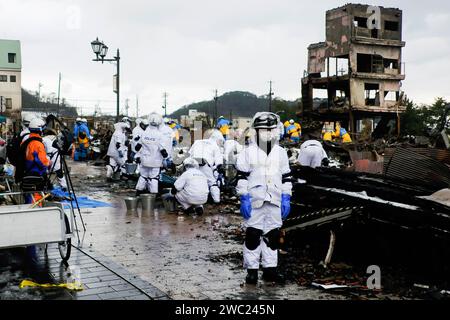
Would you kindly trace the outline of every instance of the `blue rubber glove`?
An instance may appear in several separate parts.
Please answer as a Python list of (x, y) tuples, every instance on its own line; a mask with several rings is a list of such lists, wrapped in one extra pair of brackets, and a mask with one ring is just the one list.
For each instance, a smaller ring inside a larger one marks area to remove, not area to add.
[(287, 218), (290, 212), (290, 202), (291, 196), (287, 194), (282, 194), (281, 212), (282, 218), (283, 220)]
[(249, 194), (248, 194), (240, 196), (240, 200), (241, 202), (240, 211), (245, 220), (248, 220), (251, 216), (251, 209), (252, 211), (250, 196)]

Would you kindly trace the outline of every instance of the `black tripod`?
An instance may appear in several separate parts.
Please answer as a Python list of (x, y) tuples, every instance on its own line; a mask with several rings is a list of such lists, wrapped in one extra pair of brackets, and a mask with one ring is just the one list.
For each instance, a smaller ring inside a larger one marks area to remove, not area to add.
[(72, 203), (74, 199), (75, 201), (78, 213), (80, 217), (83, 227), (84, 232), (86, 232), (85, 224), (83, 219), (78, 201), (73, 185), (69, 172), (67, 164), (64, 156), (61, 156), (61, 150), (57, 149), (57, 155), (56, 159), (48, 176), (48, 180), (50, 180), (51, 175), (54, 171), (57, 162), (60, 161), (61, 169), (63, 173), (65, 181), (66, 181), (67, 189), (71, 203), (71, 208), (73, 216), (79, 244), (81, 243), (79, 233), (75, 212), (73, 211), (73, 207)]

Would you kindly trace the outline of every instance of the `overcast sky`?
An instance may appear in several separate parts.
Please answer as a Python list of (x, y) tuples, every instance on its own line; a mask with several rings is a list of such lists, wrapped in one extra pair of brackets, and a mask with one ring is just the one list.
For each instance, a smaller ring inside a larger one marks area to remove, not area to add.
[[(121, 55), (121, 99), (130, 99), (130, 115), (135, 115), (135, 101), (138, 94), (141, 112), (162, 111), (163, 92), (168, 91), (168, 112), (188, 103), (210, 99), (216, 87), (220, 93), (236, 90), (250, 91), (258, 95), (266, 94), (269, 86), (268, 81), (272, 78), (275, 95), (287, 99), (300, 98), (300, 80), (306, 67), (308, 44), (325, 40), (325, 10), (343, 5), (348, 1), (252, 0), (126, 0), (0, 0), (0, 38), (21, 40), (22, 47), (23, 72), (22, 84), (24, 88), (37, 91), (39, 82), (43, 83), (42, 93), (57, 92), (58, 72), (62, 73), (62, 96), (74, 105), (83, 106), (83, 113), (92, 112), (97, 103), (103, 112), (115, 112), (115, 95), (112, 91), (112, 76), (115, 72), (115, 65), (90, 61), (94, 57), (89, 43), (97, 37), (110, 47), (110, 57), (119, 47)], [(406, 63), (406, 79), (403, 84), (403, 89), (409, 97), (419, 103), (430, 103), (439, 95), (450, 99), (450, 3), (446, 1), (377, 1), (369, 4), (402, 8), (404, 15), (403, 37), (406, 42), (402, 60)]]

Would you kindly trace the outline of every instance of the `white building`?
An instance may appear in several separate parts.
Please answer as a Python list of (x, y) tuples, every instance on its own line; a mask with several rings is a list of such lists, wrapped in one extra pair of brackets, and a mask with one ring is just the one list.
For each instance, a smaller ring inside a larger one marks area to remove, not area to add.
[(205, 112), (198, 112), (198, 111), (194, 109), (190, 109), (192, 110), (189, 110), (188, 115), (181, 115), (180, 118), (180, 125), (184, 127), (193, 127), (194, 125), (194, 121), (200, 121), (206, 119), (207, 116)]
[(0, 96), (3, 103), (1, 112), (12, 117), (19, 117), (22, 106), (21, 77), (21, 69), (22, 65), (21, 56), (21, 48), (20, 41), (16, 40), (4, 40), (0, 39)]
[(251, 127), (252, 119), (253, 118), (243, 117), (236, 117), (238, 118), (233, 118), (232, 124), (232, 128), (236, 130), (238, 129), (243, 130), (244, 130)]

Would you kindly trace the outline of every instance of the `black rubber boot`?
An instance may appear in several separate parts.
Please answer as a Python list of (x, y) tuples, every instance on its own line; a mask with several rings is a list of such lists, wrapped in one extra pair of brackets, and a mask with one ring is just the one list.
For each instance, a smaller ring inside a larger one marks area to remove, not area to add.
[(283, 276), (278, 272), (276, 267), (271, 267), (273, 268), (263, 268), (263, 275), (262, 277), (264, 281), (272, 282), (280, 284), (284, 284), (285, 282), (285, 280)]
[(184, 210), (184, 214), (189, 215), (193, 215), (194, 213), (195, 212), (193, 207), (189, 207), (189, 208)]
[(247, 269), (246, 283), (256, 285), (258, 280), (258, 270), (256, 269)]
[(202, 207), (196, 207), (195, 209), (195, 213), (199, 216), (203, 215), (204, 212)]

